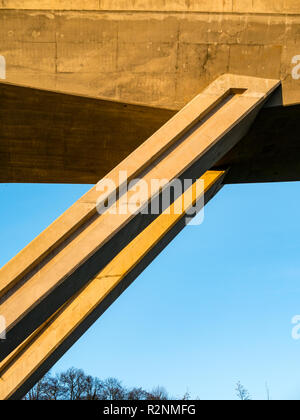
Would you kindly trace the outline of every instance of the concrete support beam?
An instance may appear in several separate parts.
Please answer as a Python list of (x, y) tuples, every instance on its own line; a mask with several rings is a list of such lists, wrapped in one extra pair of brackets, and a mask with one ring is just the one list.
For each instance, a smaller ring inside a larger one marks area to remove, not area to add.
[[(0, 312), (6, 319), (7, 339), (0, 346), (0, 358), (4, 358), (57, 310), (102, 268), (157, 216), (152, 214), (131, 213), (127, 211), (123, 214), (98, 214), (96, 204), (100, 191), (102, 204), (118, 192), (117, 205), (122, 202), (124, 184), (135, 178), (141, 178), (135, 186), (148, 185), (147, 193), (140, 201), (136, 209), (137, 212), (149, 205), (154, 198), (161, 196), (161, 188), (176, 179), (196, 179), (202, 175), (232, 149), (247, 133), (261, 107), (279, 85), (278, 81), (226, 75), (218, 79), (199, 95), (113, 170), (106, 177), (116, 185), (116, 189), (105, 193), (105, 180), (91, 190), (9, 263), (0, 270)], [(163, 184), (152, 187), (152, 179), (163, 180)], [(120, 176), (126, 170), (127, 180), (120, 180)]]
[[(110, 101), (12, 85), (8, 83), (0, 83), (0, 139), (0, 182), (80, 183), (95, 184), (138, 147), (171, 118), (175, 115), (175, 111)], [(262, 109), (255, 123), (245, 138), (216, 165), (232, 168), (224, 183), (288, 181), (300, 180), (300, 170), (299, 166), (300, 148), (297, 135), (299, 131), (299, 106), (282, 107), (279, 100), (275, 107)], [(288, 141), (285, 139), (288, 131)]]
[[(201, 179), (204, 183), (204, 190), (198, 190), (192, 187), (181, 196), (163, 213), (131, 242), (99, 273), (82, 289), (64, 305), (43, 325), (37, 330), (9, 356), (0, 365), (0, 400), (22, 398), (40, 377), (50, 369), (53, 365), (89, 327), (117, 298), (167, 245), (184, 227), (186, 223), (185, 218), (186, 211), (196, 204), (204, 194), (206, 203), (219, 191), (225, 172), (209, 171)], [(182, 214), (176, 214), (174, 209), (184, 201), (185, 208)]]

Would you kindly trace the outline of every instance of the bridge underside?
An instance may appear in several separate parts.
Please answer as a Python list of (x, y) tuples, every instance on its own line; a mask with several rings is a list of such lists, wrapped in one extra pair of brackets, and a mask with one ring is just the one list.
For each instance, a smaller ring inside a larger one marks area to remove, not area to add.
[[(7, 157), (6, 166), (2, 165), (3, 177), (9, 164), (13, 169), (6, 181), (19, 181), (93, 182), (106, 175), (111, 182), (109, 188), (104, 178), (90, 190), (0, 270), (0, 312), (5, 322), (1, 332), (7, 337), (0, 344), (0, 399), (20, 399), (36, 382), (116, 299), (221, 188), (228, 168), (210, 170), (226, 163), (228, 153), (242, 141), (247, 142), (246, 136), (262, 109), (268, 111), (281, 100), (280, 81), (227, 74), (219, 78), (171, 118), (170, 111), (116, 103), (1, 84), (2, 118), (2, 156)], [(108, 173), (110, 166), (129, 153), (132, 148), (136, 149)], [(127, 183), (134, 180), (134, 188), (126, 192)], [(180, 180), (180, 189), (172, 187), (174, 181)], [(161, 127), (145, 141), (144, 136), (152, 134), (156, 126)], [(163, 199), (169, 188), (169, 200)], [(126, 171), (126, 179), (119, 176)], [(154, 185), (154, 179), (163, 181)], [(137, 198), (136, 191), (141, 193)]]
[[(31, 88), (4, 83), (0, 83), (0, 139), (0, 183), (79, 183), (94, 184), (125, 158), (174, 115), (174, 110), (142, 106)], [(219, 161), (214, 169), (230, 168), (224, 182), (229, 183), (292, 181), (300, 181), (300, 144), (298, 140), (300, 104), (292, 106), (270, 106), (262, 109), (248, 134), (225, 156)]]

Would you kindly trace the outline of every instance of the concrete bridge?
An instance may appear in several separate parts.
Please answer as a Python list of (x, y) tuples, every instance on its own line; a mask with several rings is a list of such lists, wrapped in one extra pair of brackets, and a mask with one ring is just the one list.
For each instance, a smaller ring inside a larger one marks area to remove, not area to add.
[[(199, 1), (179, 0), (162, 1), (117, 0), (27, 1), (1, 0), (0, 5), (0, 66), (0, 182), (99, 183), (45, 231), (0, 270), (0, 315), (5, 321), (6, 340), (0, 341), (0, 399), (20, 399), (34, 384), (117, 298), (185, 226), (185, 217), (198, 202), (197, 211), (228, 183), (264, 182), (300, 180), (300, 148), (298, 136), (300, 101), (300, 5), (291, 0), (267, 1), (259, 0), (238, 2), (234, 0)], [(163, 185), (141, 196), (135, 212), (114, 214), (96, 211), (107, 202), (117, 204), (123, 200), (125, 184), (136, 179), (136, 185), (149, 185), (154, 178), (165, 180)], [(143, 212), (156, 200), (161, 200), (163, 191), (175, 180), (193, 180), (193, 185), (172, 196), (170, 204), (160, 207), (159, 213)], [(105, 179), (113, 180), (115, 187), (107, 191)], [(186, 203), (179, 214), (173, 211), (182, 202)], [(128, 178), (124, 182), (119, 175), (125, 171)], [(195, 187), (199, 180), (205, 186), (200, 190)]]

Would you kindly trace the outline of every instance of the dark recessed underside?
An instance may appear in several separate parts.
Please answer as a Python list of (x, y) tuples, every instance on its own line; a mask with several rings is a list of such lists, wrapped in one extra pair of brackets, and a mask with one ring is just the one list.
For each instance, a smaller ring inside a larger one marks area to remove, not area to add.
[[(80, 183), (95, 184), (122, 160), (174, 115), (175, 111), (127, 104), (17, 86), (0, 83), (0, 182)], [(247, 136), (218, 163), (218, 167), (230, 167), (225, 183), (289, 181), (300, 180), (300, 141), (299, 137), (300, 117), (300, 106), (263, 108)]]

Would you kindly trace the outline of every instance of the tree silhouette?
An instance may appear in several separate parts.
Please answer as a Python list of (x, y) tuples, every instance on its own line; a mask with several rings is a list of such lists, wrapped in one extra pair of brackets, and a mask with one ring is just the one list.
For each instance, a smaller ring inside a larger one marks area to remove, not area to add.
[(241, 383), (242, 382), (238, 382), (236, 386), (236, 394), (239, 400), (251, 400), (251, 399), (250, 395), (248, 391)]

